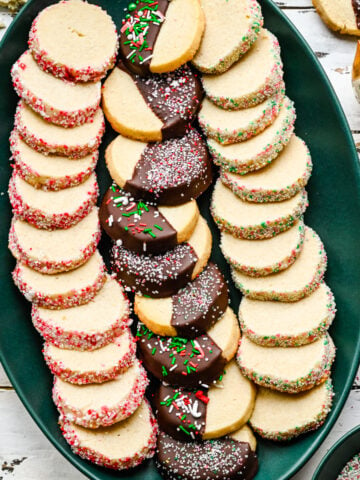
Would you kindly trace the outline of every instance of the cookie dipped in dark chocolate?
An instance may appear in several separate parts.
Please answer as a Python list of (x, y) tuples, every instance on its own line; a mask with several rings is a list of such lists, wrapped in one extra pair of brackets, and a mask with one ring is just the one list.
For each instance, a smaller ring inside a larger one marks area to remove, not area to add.
[(228, 305), (228, 289), (224, 278), (218, 267), (214, 263), (209, 263), (205, 270), (194, 280), (172, 297), (172, 313), (171, 324), (176, 330), (179, 336), (187, 338), (194, 338), (198, 335), (206, 332), (224, 313)]
[(249, 444), (245, 442), (240, 442), (230, 437), (224, 437), (220, 439), (189, 443), (182, 442), (175, 439), (163, 432), (160, 432), (157, 441), (157, 456), (156, 465), (162, 475), (169, 480), (250, 480), (254, 478), (258, 470), (258, 462), (256, 454), (251, 449)]
[(156, 206), (140, 201), (135, 201), (131, 194), (113, 184), (107, 191), (104, 196), (100, 207), (99, 214), (101, 225), (110, 238), (123, 247), (131, 251), (139, 253), (149, 253), (156, 254), (164, 252), (174, 247), (178, 244), (177, 237), (177, 232), (159, 210)]
[(146, 369), (150, 371), (156, 378), (169, 384), (189, 388), (196, 388), (202, 385), (208, 385), (217, 380), (223, 371), (226, 361), (222, 354), (222, 350), (209, 335), (202, 335), (192, 340), (180, 337), (164, 337), (156, 335), (143, 324), (139, 322), (136, 335), (138, 343), (140, 356)]
[(152, 74), (147, 77), (142, 77), (131, 72), (121, 60), (116, 66), (131, 76), (143, 98), (154, 113), (163, 123), (161, 130), (162, 134), (162, 141), (168, 139), (185, 135), (199, 108), (203, 95), (201, 83), (197, 75), (187, 64), (174, 71), (164, 74)]
[(182, 137), (147, 145), (135, 167), (132, 178), (126, 182), (125, 189), (131, 192), (135, 197), (157, 202), (164, 205), (178, 205), (198, 197), (208, 188), (212, 180), (212, 170), (210, 157), (205, 142), (195, 129), (191, 128), (187, 134)]
[(360, 0), (352, 0), (352, 4), (355, 16), (357, 28), (359, 28), (360, 30)]
[(122, 26), (120, 30), (120, 50), (123, 61), (130, 70), (136, 74), (143, 76), (150, 74), (150, 65), (154, 46), (161, 27), (163, 23), (168, 6), (170, 0), (148, 0), (146, 1), (137, 1), (129, 3), (125, 19), (122, 20)]

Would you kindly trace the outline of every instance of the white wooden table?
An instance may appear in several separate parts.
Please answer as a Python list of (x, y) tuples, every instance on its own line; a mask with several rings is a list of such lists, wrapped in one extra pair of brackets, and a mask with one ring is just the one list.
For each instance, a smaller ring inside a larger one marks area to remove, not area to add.
[[(22, 405), (0, 365), (0, 480), (72, 480), (84, 479), (85, 477), (63, 458), (44, 436), (30, 417)], [(353, 37), (346, 37), (334, 34), (326, 28), (317, 15), (311, 4), (311, 0), (277, 0), (277, 2), (300, 31), (316, 53), (334, 87), (344, 109), (354, 135), (357, 146), (360, 152), (360, 106), (356, 101), (353, 95), (351, 85), (351, 67), (355, 51), (356, 43)], [(336, 424), (323, 444), (317, 452), (299, 473), (292, 480), (310, 480), (313, 472), (321, 459), (329, 447), (346, 432), (360, 423), (360, 369), (358, 375), (346, 404)], [(4, 11), (0, 9), (0, 20), (8, 26), (13, 18)], [(1, 30), (0, 37), (5, 32)]]

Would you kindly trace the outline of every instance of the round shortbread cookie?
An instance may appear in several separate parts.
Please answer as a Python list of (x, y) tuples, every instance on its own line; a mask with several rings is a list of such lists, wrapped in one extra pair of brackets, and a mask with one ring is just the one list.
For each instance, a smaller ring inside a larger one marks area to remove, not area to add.
[(240, 332), (238, 320), (229, 306), (222, 317), (204, 334), (192, 340), (180, 337), (165, 337), (157, 336), (143, 324), (138, 323), (137, 336), (139, 351), (145, 367), (149, 371), (157, 378), (172, 385), (177, 385), (188, 388), (195, 388), (205, 384), (209, 385), (218, 379), (225, 366), (235, 355), (240, 337)]
[(247, 173), (264, 167), (273, 161), (289, 141), (294, 131), (294, 126), (296, 114), (293, 102), (286, 96), (277, 117), (271, 125), (258, 135), (246, 141), (230, 145), (223, 145), (212, 139), (208, 139), (208, 146), (213, 158), (215, 164), (228, 171), (241, 174)]
[(358, 39), (356, 51), (353, 63), (352, 70), (352, 85), (355, 96), (358, 102), (360, 103), (360, 42)]
[(321, 383), (330, 375), (331, 366), (335, 357), (335, 347), (331, 338), (327, 333), (314, 342), (297, 347), (291, 347), (287, 348), (279, 347), (267, 348), (254, 343), (245, 336), (241, 338), (237, 356), (237, 361), (243, 374), (248, 378), (257, 384), (272, 389), (293, 394), (301, 391), (308, 390)]
[(278, 273), (258, 278), (248, 276), (232, 268), (232, 277), (235, 284), (245, 296), (255, 300), (273, 300), (285, 302), (295, 302), (311, 294), (320, 284), (323, 278), (327, 265), (327, 258), (323, 243), (317, 234), (311, 228), (306, 226), (305, 229), (305, 236), (302, 250), (298, 258), (291, 267)]
[(284, 97), (285, 92), (282, 87), (279, 92), (268, 98), (262, 103), (250, 108), (238, 110), (225, 110), (219, 107), (206, 98), (203, 101), (198, 117), (200, 125), (207, 137), (215, 140), (222, 145), (232, 144), (246, 141), (257, 135), (273, 123), (279, 114)]
[(351, 0), (313, 0), (313, 4), (320, 16), (327, 26), (333, 30), (342, 34), (347, 34), (360, 36), (359, 19), (359, 15), (360, 13), (358, 3)]
[[(108, 427), (131, 416), (142, 402), (149, 382), (145, 370), (137, 359), (133, 364), (122, 373), (111, 380), (101, 383), (95, 383), (84, 385), (80, 385), (72, 384), (62, 380), (60, 377), (54, 377), (53, 400), (61, 415), (64, 419), (86, 428)], [(94, 354), (97, 355), (99, 351), (95, 351)]]
[(8, 192), (14, 215), (27, 222), (41, 229), (65, 229), (69, 228), (77, 223), (90, 213), (97, 200), (99, 189), (96, 177), (94, 173), (83, 183), (72, 188), (55, 191), (48, 191), (36, 189), (14, 172), (10, 180)]
[(324, 422), (331, 408), (333, 395), (333, 391), (331, 379), (330, 379), (308, 391), (294, 395), (274, 391), (263, 387), (259, 388), (253, 413), (250, 419), (250, 423), (252, 427), (261, 437), (275, 441), (285, 441), (290, 440), (302, 434), (320, 427)]
[(163, 253), (188, 240), (191, 236), (196, 226), (199, 216), (199, 210), (195, 199), (178, 206), (164, 206), (142, 201), (136, 201), (131, 193), (119, 188), (114, 182), (104, 195), (99, 212), (101, 225), (105, 231), (116, 244), (136, 253), (158, 254)]
[(125, 329), (127, 330), (107, 345), (101, 348), (91, 351), (82, 351), (63, 349), (59, 348), (48, 342), (45, 343), (43, 353), (47, 364), (53, 374), (70, 383), (80, 385), (94, 383), (102, 383), (113, 379), (127, 370), (134, 363), (136, 356), (136, 345), (129, 329)]
[(83, 428), (60, 417), (59, 422), (64, 436), (74, 453), (85, 459), (102, 466), (116, 470), (129, 469), (137, 466), (147, 459), (152, 457), (155, 451), (158, 426), (148, 403), (145, 399), (132, 416), (121, 422), (108, 427), (93, 430)]
[(155, 404), (159, 426), (162, 430), (178, 440), (190, 441), (197, 439), (206, 440), (220, 437), (236, 431), (246, 423), (250, 417), (254, 406), (256, 391), (254, 384), (245, 378), (241, 373), (235, 361), (232, 361), (225, 366), (224, 372), (217, 383), (209, 388), (202, 388), (198, 390), (188, 390), (176, 388), (162, 384), (155, 395)]
[(29, 47), (36, 61), (42, 69), (49, 72), (57, 77), (77, 82), (97, 81), (104, 77), (107, 71), (112, 68), (115, 62), (118, 48), (118, 42), (115, 24), (107, 13), (98, 6), (79, 0), (67, 0), (51, 5), (40, 12), (33, 22), (29, 35)]
[(15, 127), (22, 138), (30, 147), (39, 152), (46, 154), (54, 154), (67, 157), (80, 158), (85, 156), (96, 150), (99, 146), (105, 129), (104, 115), (100, 107), (88, 123), (70, 128), (64, 128), (60, 125), (56, 125), (45, 120), (31, 109), (25, 102), (21, 100), (18, 105), (15, 116)]
[(185, 286), (189, 281), (194, 279), (206, 266), (211, 253), (212, 241), (212, 235), (205, 219), (200, 216), (194, 231), (188, 241), (160, 255), (142, 255), (134, 253), (122, 247), (114, 245), (111, 254), (111, 266), (119, 281), (123, 283), (126, 290), (157, 298), (169, 297)]
[(122, 57), (128, 68), (138, 75), (145, 76), (150, 73), (165, 73), (176, 69), (193, 58), (199, 47), (205, 24), (204, 15), (199, 0), (156, 0), (152, 2), (145, 2), (129, 3), (126, 16), (122, 23), (120, 39), (120, 49)]
[(305, 211), (308, 205), (308, 198), (307, 193), (304, 189), (298, 193), (293, 197), (282, 202), (257, 204), (243, 201), (238, 197), (218, 179), (213, 192), (211, 204), (211, 213), (220, 230), (226, 231), (240, 238), (251, 240), (256, 240), (270, 238), (292, 227)]
[(134, 311), (142, 323), (157, 335), (166, 336), (180, 336), (186, 338), (194, 338), (200, 334), (205, 333), (210, 327), (214, 323), (222, 316), (226, 309), (228, 304), (228, 290), (226, 282), (218, 267), (214, 263), (210, 263), (198, 277), (181, 289), (171, 297), (157, 299), (139, 295), (135, 295), (134, 306)]
[(245, 175), (240, 175), (229, 172), (223, 169), (221, 171), (221, 180), (227, 186), (237, 195), (243, 200), (259, 203), (283, 201), (293, 196), (306, 186), (312, 171), (312, 163), (310, 153), (305, 143), (297, 136), (293, 135), (288, 144), (282, 151), (277, 158), (266, 167), (252, 173)]
[(202, 75), (202, 83), (206, 94), (209, 99), (220, 107), (230, 110), (234, 110), (253, 107), (279, 91), (282, 86), (283, 71), (280, 55), (280, 47), (277, 39), (272, 33), (265, 29), (262, 29), (257, 40), (250, 50), (236, 63), (226, 72), (221, 75)]
[(100, 223), (98, 217), (98, 209), (95, 207), (86, 217), (74, 226), (68, 229), (47, 230), (35, 228), (28, 223), (15, 217), (13, 218), (9, 235), (9, 248), (14, 257), (29, 267), (42, 273), (53, 274), (68, 271), (77, 268), (87, 261), (94, 253), (99, 242), (101, 234)]
[[(232, 436), (217, 440), (210, 440), (202, 442), (183, 442), (175, 439), (163, 432), (160, 431), (157, 442), (157, 459), (156, 464), (162, 476), (170, 480), (186, 480), (190, 479), (211, 480), (224, 480), (243, 479), (250, 480), (254, 477), (258, 469), (258, 463), (257, 458), (249, 443), (242, 440), (238, 440)], [(250, 431), (249, 427), (245, 426), (248, 430)], [(242, 432), (241, 428), (238, 432)]]
[(73, 127), (87, 122), (96, 112), (100, 104), (101, 96), (101, 82), (76, 84), (59, 79), (39, 68), (29, 50), (26, 50), (20, 57), (14, 65), (11, 70), (13, 85), (17, 93), (30, 107), (48, 121), (66, 127)]
[(170, 138), (184, 136), (198, 109), (203, 95), (200, 80), (187, 64), (173, 72), (162, 75), (154, 74), (144, 78), (130, 72), (121, 61), (104, 83), (102, 92), (103, 96), (103, 107), (105, 115), (115, 131), (133, 139), (144, 141), (162, 141)]
[(97, 150), (86, 156), (75, 161), (70, 158), (53, 155), (45, 155), (29, 147), (21, 138), (15, 128), (10, 135), (10, 147), (12, 155), (11, 159), (15, 161), (15, 167), (17, 172), (26, 182), (39, 189), (48, 190), (60, 190), (66, 188), (72, 187), (84, 182), (94, 171), (96, 166), (99, 154)]
[(244, 274), (255, 277), (266, 276), (286, 269), (292, 265), (298, 257), (302, 250), (305, 232), (304, 222), (301, 218), (298, 223), (291, 228), (280, 234), (270, 238), (259, 240), (249, 240), (235, 237), (227, 232), (222, 232), (220, 247), (223, 254), (226, 259), (235, 269)]
[(230, 434), (229, 437), (239, 442), (244, 442), (249, 444), (251, 451), (255, 452), (256, 451), (257, 443), (256, 438), (253, 432), (250, 427), (246, 424), (238, 430)]
[(86, 304), (61, 310), (51, 310), (32, 305), (32, 321), (34, 326), (44, 339), (57, 347), (78, 350), (94, 350), (103, 347), (113, 341), (116, 337), (120, 336), (126, 327), (129, 320), (129, 302), (118, 282), (107, 275), (103, 286), (93, 299)]
[(206, 190), (211, 182), (212, 178), (211, 160), (207, 150), (206, 143), (195, 129), (191, 128), (185, 136), (159, 143), (151, 144), (132, 140), (120, 135), (107, 147), (105, 155), (107, 167), (112, 178), (118, 185), (133, 194), (135, 198), (156, 202), (163, 205), (178, 205), (196, 198)]
[(101, 288), (105, 280), (106, 267), (100, 254), (97, 250), (91, 258), (82, 266), (72, 271), (51, 275), (43, 274), (31, 269), (23, 264), (18, 262), (12, 274), (14, 282), (26, 299), (36, 305), (50, 309), (58, 309), (69, 308), (89, 302)]
[(245, 53), (248, 51), (252, 44), (256, 41), (263, 23), (263, 18), (261, 12), (260, 6), (256, 0), (228, 0), (224, 2), (221, 0), (201, 0), (201, 4), (205, 15), (205, 31), (198, 51), (192, 61), (196, 68), (205, 73), (221, 73), (225, 71)]
[(335, 316), (336, 310), (335, 299), (330, 289), (325, 283), (321, 283), (319, 287), (309, 296), (297, 302), (292, 303), (278, 302), (265, 302), (252, 300), (244, 296), (241, 301), (239, 309), (239, 318), (242, 332), (253, 342), (266, 347), (295, 347), (314, 342), (328, 330)]

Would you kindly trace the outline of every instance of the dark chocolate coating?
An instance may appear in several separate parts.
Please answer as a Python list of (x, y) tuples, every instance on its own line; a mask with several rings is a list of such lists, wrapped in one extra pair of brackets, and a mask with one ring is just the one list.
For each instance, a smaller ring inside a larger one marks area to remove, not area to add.
[(132, 193), (134, 197), (157, 202), (163, 205), (179, 205), (199, 196), (208, 188), (212, 180), (211, 160), (207, 150), (206, 144), (199, 133), (192, 127), (187, 134), (183, 137), (147, 145), (134, 170), (132, 178), (126, 182), (125, 189)]
[(140, 201), (135, 201), (131, 194), (121, 189), (114, 184), (106, 191), (101, 204), (99, 213), (101, 225), (110, 238), (132, 252), (157, 254), (165, 252), (178, 244), (177, 237), (177, 232), (161, 213), (156, 206)]
[(252, 452), (248, 443), (244, 442), (240, 442), (229, 437), (224, 437), (220, 439), (203, 441), (205, 442), (186, 443), (175, 440), (164, 432), (160, 432), (157, 441), (157, 459), (156, 464), (164, 478), (172, 480), (250, 480), (254, 478), (258, 470), (258, 461), (255, 452)]
[(188, 388), (196, 388), (202, 385), (208, 385), (217, 380), (220, 376), (225, 366), (226, 361), (222, 354), (222, 350), (209, 335), (202, 335), (193, 340), (186, 339), (178, 337), (164, 337), (156, 335), (139, 322), (137, 334), (139, 350), (141, 356), (145, 367), (156, 377), (160, 380), (172, 385), (176, 385)]
[(159, 298), (171, 296), (190, 281), (193, 272), (198, 258), (193, 248), (187, 243), (183, 243), (168, 251), (162, 254), (156, 255), (141, 255), (114, 244), (111, 253), (111, 269), (116, 274), (117, 278), (124, 286), (129, 288), (134, 292), (147, 295), (155, 298)]
[(153, 74), (147, 77), (142, 77), (133, 73), (127, 69), (123, 62), (119, 61), (117, 66), (131, 76), (142, 96), (151, 109), (163, 123), (161, 130), (162, 134), (162, 140), (164, 140), (185, 135), (199, 108), (203, 95), (201, 83), (197, 75), (187, 64), (174, 71), (164, 74)]
[(228, 305), (228, 289), (224, 278), (218, 267), (214, 263), (209, 263), (205, 270), (194, 280), (172, 297), (173, 310), (171, 324), (176, 330), (178, 335), (187, 338), (194, 338), (198, 335), (206, 332), (214, 322), (222, 316)]
[(358, 0), (352, 0), (352, 4), (355, 16), (357, 27), (358, 28), (360, 29), (360, 1)]
[[(136, 4), (136, 8), (132, 11), (128, 10), (126, 17), (123, 21), (120, 36), (120, 50), (122, 58), (127, 67), (134, 73), (143, 76), (150, 74), (151, 57), (155, 43), (163, 22), (162, 16), (166, 15), (167, 8), (170, 0), (154, 0), (151, 4), (151, 9), (148, 9), (149, 3), (140, 1)], [(137, 45), (141, 34), (145, 43), (144, 48), (140, 51), (141, 47), (134, 49), (129, 48)], [(139, 30), (139, 35), (135, 35), (136, 39), (128, 38), (133, 36), (132, 25), (136, 25)], [(147, 18), (150, 17), (150, 21), (142, 21), (142, 18)], [(160, 15), (158, 15), (152, 12), (160, 12)], [(144, 36), (144, 29), (147, 29)], [(136, 54), (131, 55), (132, 51)], [(141, 16), (138, 15), (141, 11)], [(131, 61), (129, 55), (132, 57)]]

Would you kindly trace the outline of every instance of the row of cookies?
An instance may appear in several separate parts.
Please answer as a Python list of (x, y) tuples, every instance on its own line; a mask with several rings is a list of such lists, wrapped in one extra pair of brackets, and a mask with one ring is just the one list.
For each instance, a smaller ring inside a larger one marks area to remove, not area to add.
[[(335, 354), (335, 348), (327, 331), (334, 317), (335, 307), (332, 291), (322, 282), (327, 262), (324, 247), (319, 237), (311, 228), (304, 225), (302, 217), (308, 204), (305, 188), (311, 173), (312, 164), (307, 145), (294, 134), (295, 110), (293, 102), (286, 97), (279, 43), (273, 34), (262, 28), (254, 44), (240, 60), (231, 64), (223, 74), (203, 74), (202, 81), (206, 94), (199, 113), (199, 122), (208, 140), (208, 145), (214, 161), (220, 168), (220, 175), (213, 192), (211, 210), (214, 219), (221, 231), (221, 250), (231, 266), (234, 283), (244, 295), (238, 312), (243, 333), (237, 355), (237, 360), (243, 374), (260, 386), (250, 423), (261, 436), (275, 440), (286, 440), (323, 424), (331, 405), (332, 392), (330, 370)], [(284, 406), (292, 415), (284, 415)]]
[[(101, 79), (114, 64), (117, 48), (117, 34), (111, 18), (100, 8), (78, 0), (57, 3), (43, 10), (33, 22), (29, 40), (30, 49), (23, 54), (12, 68), (12, 79), (20, 100), (10, 141), (14, 164), (14, 172), (8, 189), (14, 215), (9, 236), (9, 248), (18, 262), (13, 273), (14, 282), (32, 305), (32, 322), (45, 341), (43, 352), (47, 364), (54, 376), (53, 399), (60, 413), (59, 422), (64, 435), (76, 453), (98, 464), (118, 469), (134, 467), (154, 454), (157, 425), (144, 395), (148, 381), (146, 373), (136, 356), (135, 341), (128, 326), (130, 311), (128, 300), (121, 286), (108, 274), (103, 260), (97, 249), (101, 234), (97, 208), (98, 186), (94, 171), (98, 157), (98, 149), (104, 129), (104, 118), (100, 107)], [(106, 46), (88, 50), (89, 44), (98, 45), (91, 26), (94, 22), (103, 27)], [(78, 61), (74, 52), (81, 55), (85, 46), (87, 56)], [(87, 68), (74, 67), (84, 61)], [(132, 432), (132, 443), (128, 438), (128, 432)]]

